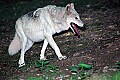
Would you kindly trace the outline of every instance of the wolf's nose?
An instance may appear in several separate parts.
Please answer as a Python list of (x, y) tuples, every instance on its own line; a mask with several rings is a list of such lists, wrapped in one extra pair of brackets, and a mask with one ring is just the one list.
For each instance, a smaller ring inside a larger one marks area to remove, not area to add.
[(81, 26), (80, 29), (80, 30), (85, 31), (87, 29), (85, 23), (82, 28)]

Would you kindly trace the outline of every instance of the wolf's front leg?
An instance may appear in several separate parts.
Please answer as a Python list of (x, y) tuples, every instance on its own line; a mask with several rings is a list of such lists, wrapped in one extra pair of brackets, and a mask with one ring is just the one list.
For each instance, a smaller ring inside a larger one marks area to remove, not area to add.
[(43, 45), (40, 56), (40, 60), (46, 60), (45, 56), (44, 56), (46, 48), (48, 44), (48, 42), (45, 38)]
[(67, 57), (62, 55), (59, 48), (58, 47), (53, 38), (52, 35), (47, 34), (46, 37), (46, 38), (48, 42), (55, 51), (56, 55), (58, 56), (59, 60), (66, 59)]

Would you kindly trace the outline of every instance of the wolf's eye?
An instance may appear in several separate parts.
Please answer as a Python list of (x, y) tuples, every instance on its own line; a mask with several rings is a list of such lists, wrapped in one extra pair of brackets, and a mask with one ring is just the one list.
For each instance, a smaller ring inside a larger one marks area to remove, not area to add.
[(76, 16), (75, 19), (78, 19)]

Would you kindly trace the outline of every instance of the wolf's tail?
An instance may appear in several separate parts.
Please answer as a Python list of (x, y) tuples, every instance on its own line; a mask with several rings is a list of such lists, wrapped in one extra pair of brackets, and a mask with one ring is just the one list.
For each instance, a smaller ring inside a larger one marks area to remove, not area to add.
[(21, 48), (20, 41), (20, 40), (17, 34), (15, 34), (15, 36), (11, 43), (10, 44), (8, 49), (9, 55), (13, 55), (17, 53), (20, 49)]

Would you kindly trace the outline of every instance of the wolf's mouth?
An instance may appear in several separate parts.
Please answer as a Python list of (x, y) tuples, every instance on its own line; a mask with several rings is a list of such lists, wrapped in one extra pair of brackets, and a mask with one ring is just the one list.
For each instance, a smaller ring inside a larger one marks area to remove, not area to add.
[(80, 35), (80, 34), (77, 28), (78, 25), (72, 22), (70, 24), (74, 31), (76, 36), (78, 36), (79, 39)]

